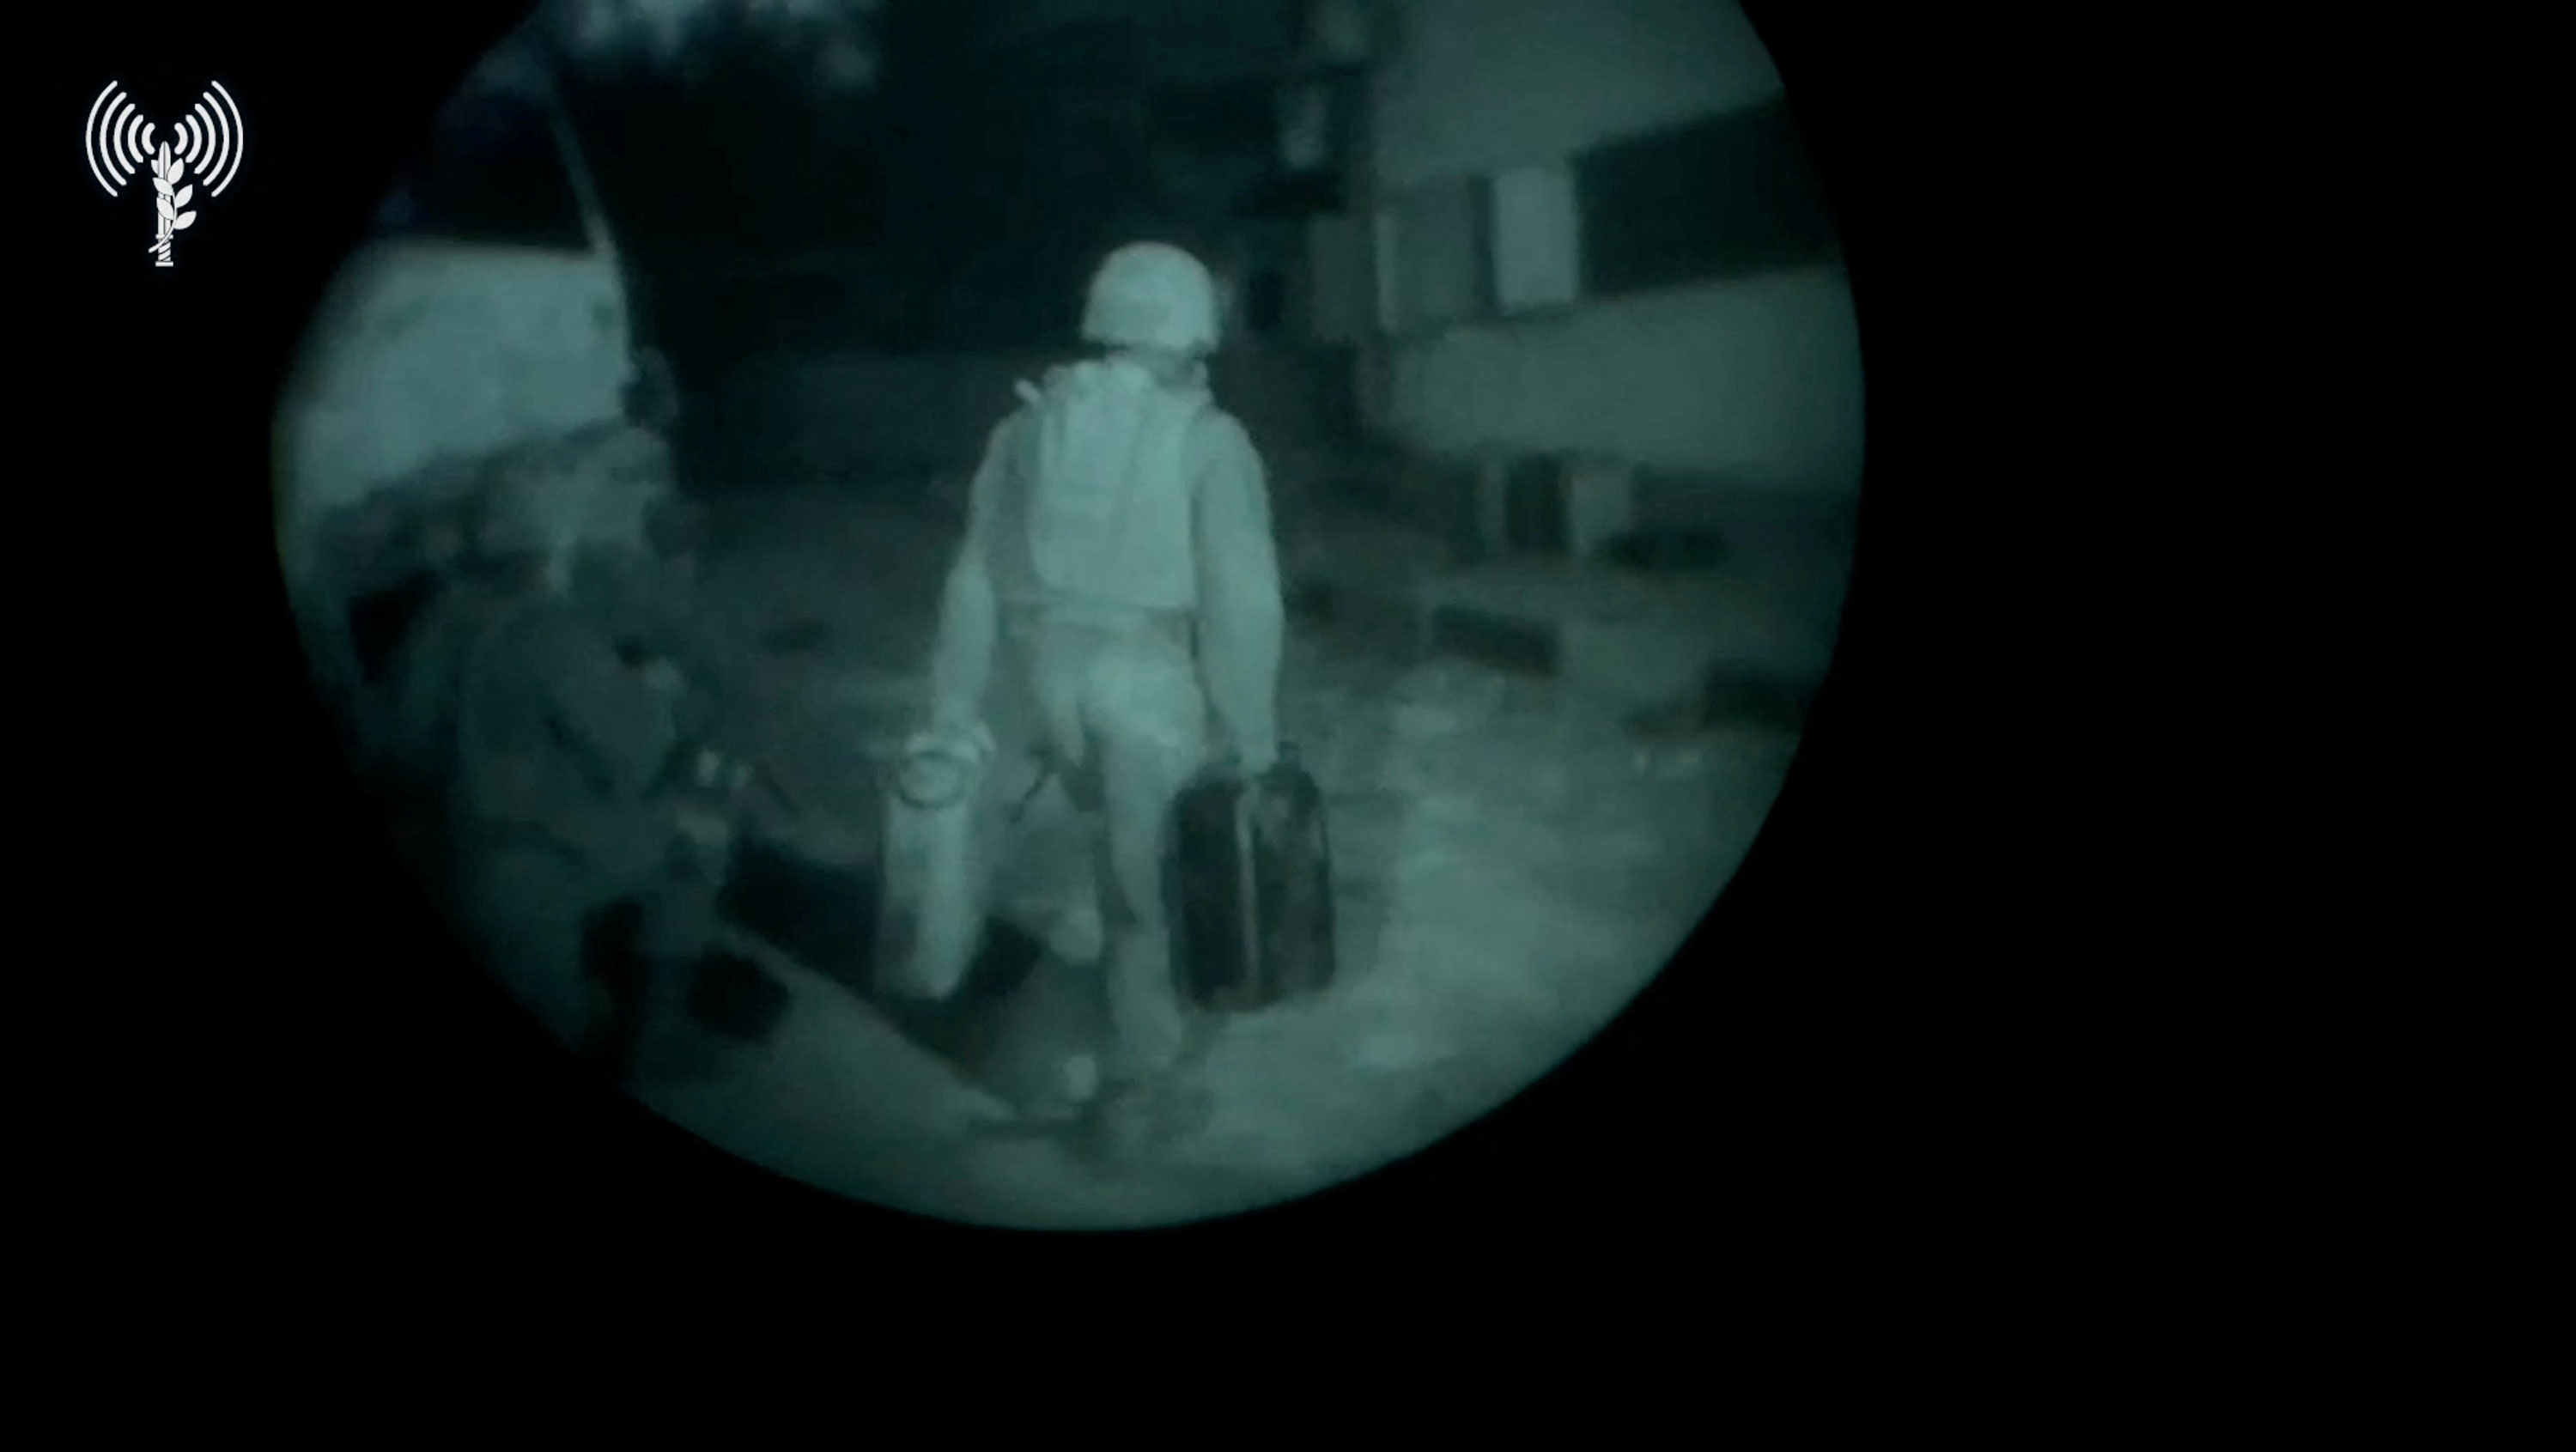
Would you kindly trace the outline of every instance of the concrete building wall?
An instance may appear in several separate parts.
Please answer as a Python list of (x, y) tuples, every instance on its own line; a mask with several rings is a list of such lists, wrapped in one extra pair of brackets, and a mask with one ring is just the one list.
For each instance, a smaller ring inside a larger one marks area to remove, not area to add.
[[(1497, 449), (1589, 452), (1746, 490), (1832, 499), (1856, 494), (1861, 463), (1862, 393), (1858, 331), (1850, 290), (1838, 266), (1823, 263), (1404, 332), (1361, 377), (1364, 410), (1404, 447), (1443, 456)], [(1768, 103), (1781, 97), (1780, 77), (1750, 24), (1733, 0), (1397, 0), (1396, 40), (1371, 83), (1372, 169), (1382, 202), (1465, 177), (1546, 171), (1601, 143)], [(1509, 264), (1540, 280), (1573, 271), (1573, 259), (1533, 256), (1526, 245)], [(1543, 204), (1551, 189), (1525, 186), (1510, 192)], [(1401, 277), (1402, 260), (1380, 257), (1381, 276)]]

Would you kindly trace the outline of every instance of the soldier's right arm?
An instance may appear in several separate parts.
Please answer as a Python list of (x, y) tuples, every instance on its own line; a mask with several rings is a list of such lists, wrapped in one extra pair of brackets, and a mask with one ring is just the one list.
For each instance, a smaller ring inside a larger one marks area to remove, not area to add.
[(980, 720), (999, 629), (999, 606), (990, 565), (989, 546), (993, 500), (1010, 465), (1019, 415), (1015, 414), (994, 428), (970, 487), (966, 533), (946, 579), (931, 672), (931, 723), (935, 729), (965, 728)]
[(670, 701), (621, 660), (611, 639), (567, 614), (548, 612), (546, 618), (532, 622), (521, 644), (529, 681), (543, 683), (545, 711), (567, 746), (579, 753), (618, 795), (643, 794), (659, 779), (679, 742)]

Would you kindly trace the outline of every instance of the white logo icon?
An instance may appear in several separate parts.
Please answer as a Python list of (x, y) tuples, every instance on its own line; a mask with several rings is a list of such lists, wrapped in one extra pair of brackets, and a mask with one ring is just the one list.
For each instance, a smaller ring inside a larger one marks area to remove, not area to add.
[(155, 195), (156, 239), (150, 248), (157, 267), (173, 266), (172, 238), (193, 224), (198, 214), (190, 208), (197, 188), (187, 180), (193, 174), (209, 182), (208, 196), (219, 196), (239, 172), (244, 132), (238, 107), (220, 84), (214, 82), (165, 140), (154, 142), (155, 124), (145, 120), (119, 85), (113, 81), (95, 98), (84, 132), (84, 148), (93, 175), (111, 198), (118, 196), (139, 172), (149, 171)]

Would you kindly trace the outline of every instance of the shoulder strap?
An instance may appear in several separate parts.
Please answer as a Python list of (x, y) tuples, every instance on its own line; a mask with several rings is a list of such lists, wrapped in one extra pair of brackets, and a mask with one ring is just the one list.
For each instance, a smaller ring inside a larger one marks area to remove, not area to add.
[(1212, 414), (1218, 412), (1211, 396), (1202, 389), (1198, 394), (1179, 432), (1178, 447), (1181, 454), (1180, 465), (1185, 476), (1185, 483), (1192, 510), (1194, 525), (1199, 496), (1199, 476), (1190, 467), (1190, 443), (1197, 431)]

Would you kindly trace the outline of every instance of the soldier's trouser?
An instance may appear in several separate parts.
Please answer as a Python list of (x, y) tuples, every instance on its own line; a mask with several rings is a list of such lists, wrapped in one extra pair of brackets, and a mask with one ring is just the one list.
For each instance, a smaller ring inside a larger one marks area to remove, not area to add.
[(721, 873), (712, 862), (685, 863), (676, 860), (632, 884), (629, 891), (592, 916), (586, 945), (596, 956), (586, 969), (602, 1016), (590, 1046), (610, 1071), (624, 1078), (640, 1072), (648, 1038), (682, 1021), (696, 973), (717, 940)]
[(494, 849), (467, 865), (465, 903), (472, 935), (500, 983), (565, 1046), (623, 1063), (634, 1051), (645, 1020), (674, 1010), (685, 987), (677, 973), (713, 939), (715, 883), (672, 873), (612, 876), (547, 849), (513, 844)]
[(617, 893), (572, 858), (538, 847), (511, 845), (468, 854), (461, 864), (460, 903), (468, 936), (502, 986), (560, 1042), (573, 1049), (586, 1047), (594, 1026), (596, 1002), (583, 974), (583, 933), (594, 913), (616, 899)]
[(1185, 636), (1157, 632), (1113, 632), (1066, 626), (1024, 626), (1012, 632), (1010, 662), (1020, 679), (1027, 716), (1002, 735), (1019, 737), (1033, 728), (1053, 754), (1075, 805), (1098, 814), (1094, 868), (1104, 932), (1104, 965), (1112, 1040), (1105, 1070), (1112, 1079), (1135, 1079), (1170, 1069), (1184, 1056), (1188, 1025), (1174, 971), (1166, 869), (1175, 800), (1207, 759), (1206, 707)]

